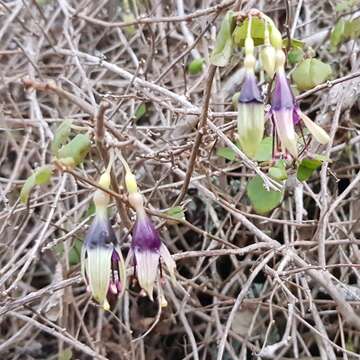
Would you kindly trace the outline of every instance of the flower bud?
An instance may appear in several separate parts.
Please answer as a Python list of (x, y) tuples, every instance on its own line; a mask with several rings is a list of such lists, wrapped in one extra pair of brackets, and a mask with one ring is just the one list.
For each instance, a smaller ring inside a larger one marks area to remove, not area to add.
[(270, 45), (263, 47), (260, 52), (260, 58), (262, 65), (263, 68), (268, 76), (271, 78), (273, 77), (275, 72), (276, 52), (275, 48)]
[(282, 37), (280, 32), (272, 22), (270, 25), (270, 41), (274, 48), (277, 49), (281, 49), (282, 47)]

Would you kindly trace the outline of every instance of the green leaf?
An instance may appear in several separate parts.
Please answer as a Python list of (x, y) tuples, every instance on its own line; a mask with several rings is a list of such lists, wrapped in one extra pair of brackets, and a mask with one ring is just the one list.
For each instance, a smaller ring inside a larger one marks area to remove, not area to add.
[(316, 169), (317, 169), (321, 166), (322, 162), (321, 160), (313, 159), (303, 159), (299, 165), (297, 171), (297, 177), (299, 181), (307, 181), (311, 176)]
[(20, 201), (25, 204), (28, 200), (30, 193), (32, 189), (35, 185), (43, 185), (49, 183), (52, 175), (53, 167), (50, 165), (46, 165), (36, 169), (30, 177), (28, 177), (23, 186), (20, 193)]
[(234, 161), (236, 157), (235, 151), (233, 149), (226, 147), (220, 147), (222, 148), (218, 148), (216, 152), (217, 155), (231, 161)]
[(317, 59), (313, 58), (311, 59), (307, 59), (298, 64), (292, 74), (292, 77), (297, 86), (299, 90), (308, 90), (328, 80), (332, 73), (330, 65), (324, 63)]
[(360, 34), (360, 17), (357, 18), (350, 21), (346, 22), (344, 32), (344, 36), (347, 38), (351, 39), (355, 39), (359, 38)]
[(237, 111), (238, 105), (238, 101), (240, 96), (240, 92), (235, 92), (233, 96), (232, 97), (232, 105), (234, 110)]
[(135, 112), (135, 116), (136, 120), (138, 120), (142, 118), (146, 113), (147, 110), (146, 105), (145, 103), (141, 103), (137, 108)]
[(340, 19), (336, 24), (334, 28), (331, 33), (330, 38), (330, 43), (332, 47), (336, 47), (344, 41), (345, 37), (344, 33), (345, 31), (345, 25), (346, 21), (344, 19)]
[(247, 189), (247, 196), (248, 196), (252, 206), (255, 211), (260, 214), (264, 214), (272, 210), (281, 204), (283, 197), (283, 191), (272, 191), (274, 190), (267, 191), (264, 186), (263, 181), (260, 176), (257, 175), (252, 179), (248, 182)]
[(233, 30), (235, 26), (235, 13), (231, 10), (226, 13), (221, 24), (221, 26), (216, 39), (215, 46), (210, 57), (211, 64), (221, 67), (226, 66), (229, 62), (232, 54), (233, 46), (233, 40), (232, 36)]
[[(305, 45), (305, 42), (302, 41), (297, 39), (292, 38), (291, 40), (290, 47), (293, 48), (303, 49)], [(283, 45), (284, 47), (288, 47), (288, 42), (290, 41), (286, 38), (284, 39), (283, 40)]]
[(69, 262), (70, 265), (73, 266), (79, 264), (81, 260), (81, 250), (83, 245), (83, 241), (76, 239), (73, 246), (72, 247), (69, 252), (68, 258)]
[(78, 134), (67, 144), (65, 145), (59, 150), (58, 155), (59, 159), (67, 158), (72, 158), (75, 166), (80, 164), (84, 159), (90, 150), (91, 144), (90, 140), (88, 135)]
[(294, 65), (298, 63), (303, 60), (304, 54), (303, 50), (301, 48), (295, 47), (296, 48), (292, 48), (288, 53), (288, 60), (290, 64)]
[(272, 159), (273, 141), (272, 137), (265, 137), (261, 142), (259, 147), (257, 151), (254, 159), (257, 161), (261, 162), (264, 161), (268, 161)]
[(200, 58), (192, 60), (188, 66), (188, 72), (192, 75), (196, 75), (202, 72), (205, 61), (203, 58)]
[(285, 180), (289, 177), (288, 176), (286, 169), (286, 164), (285, 160), (278, 160), (275, 165), (269, 169), (269, 176), (276, 180), (281, 181)]
[(71, 360), (73, 358), (73, 354), (71, 349), (69, 348), (65, 349), (63, 351), (59, 352), (58, 356), (58, 360)]
[[(123, 22), (128, 23), (130, 23), (136, 20), (133, 14), (130, 12), (125, 11), (122, 16), (122, 18)], [(129, 36), (133, 35), (136, 31), (136, 29), (134, 25), (131, 25), (124, 27), (124, 29)]]
[[(263, 20), (253, 16), (251, 23), (251, 35), (254, 42), (255, 46), (260, 45), (264, 43), (264, 37), (265, 25)], [(234, 29), (233, 35), (234, 41), (237, 46), (242, 47), (244, 46), (246, 35), (247, 37), (248, 22), (248, 18), (240, 25), (236, 26), (235, 31)], [(271, 26), (268, 30), (271, 31)]]
[(181, 206), (178, 206), (168, 209), (165, 214), (174, 218), (181, 220), (185, 220), (185, 213), (182, 207)]
[(58, 152), (61, 147), (62, 146), (67, 142), (70, 135), (71, 131), (72, 120), (67, 119), (62, 122), (55, 131), (54, 138), (51, 144), (51, 150), (53, 155), (56, 156), (58, 155)]

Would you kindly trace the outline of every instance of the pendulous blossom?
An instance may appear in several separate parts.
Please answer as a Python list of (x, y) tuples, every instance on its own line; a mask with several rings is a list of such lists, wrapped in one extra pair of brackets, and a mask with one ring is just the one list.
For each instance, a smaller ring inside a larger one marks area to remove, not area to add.
[[(132, 233), (131, 254), (133, 261), (136, 274), (140, 287), (144, 290), (151, 300), (153, 300), (153, 292), (155, 283), (158, 277), (160, 266), (160, 276), (162, 275), (161, 260), (165, 263), (172, 280), (175, 281), (175, 273), (176, 265), (168, 249), (162, 242), (158, 232), (155, 228), (151, 220), (147, 215), (144, 208), (144, 200), (143, 195), (138, 192), (135, 178), (128, 166), (124, 164), (126, 168), (127, 172), (125, 179), (126, 186), (129, 193), (128, 199), (130, 204), (136, 211), (136, 221)], [(159, 294), (162, 305), (165, 306), (166, 302), (161, 293)]]
[(237, 120), (238, 138), (241, 148), (247, 156), (253, 159), (262, 140), (264, 132), (264, 124), (265, 120), (264, 115), (264, 104), (258, 87), (256, 82), (256, 78), (254, 72), (255, 62), (255, 58), (253, 54), (254, 44), (252, 38), (247, 38), (245, 42), (245, 48), (246, 54), (244, 62), (244, 66), (246, 71), (244, 81), (240, 93), (238, 101), (238, 113)]
[(322, 144), (326, 144), (329, 140), (328, 134), (301, 111), (295, 100), (294, 96), (286, 76), (284, 68), (285, 60), (285, 54), (281, 49), (277, 49), (276, 54), (276, 73), (275, 84), (271, 100), (271, 111), (274, 121), (277, 135), (283, 154), (287, 151), (296, 159), (298, 155), (297, 142), (297, 137), (294, 126), (302, 120), (304, 124), (317, 141)]
[[(94, 195), (94, 201), (96, 209), (94, 220), (86, 235), (81, 255), (82, 273), (85, 280), (95, 300), (102, 305), (105, 310), (109, 310), (110, 308), (108, 297), (113, 296), (119, 296), (123, 294), (126, 284), (126, 272), (123, 257), (118, 245), (116, 236), (108, 218), (107, 207), (110, 201), (109, 195), (98, 188)], [(99, 184), (108, 189), (110, 181), (106, 172), (101, 178)]]

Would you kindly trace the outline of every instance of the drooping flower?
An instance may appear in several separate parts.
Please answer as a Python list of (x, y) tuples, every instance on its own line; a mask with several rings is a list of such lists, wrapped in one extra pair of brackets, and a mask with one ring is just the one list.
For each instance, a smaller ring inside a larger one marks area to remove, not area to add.
[(263, 137), (264, 131), (264, 106), (259, 89), (256, 83), (256, 79), (253, 71), (247, 69), (245, 79), (242, 86), (239, 98), (237, 122), (238, 133), (238, 137), (241, 148), (250, 158), (254, 158)]
[[(110, 199), (109, 195), (98, 188), (94, 195), (94, 201), (96, 209), (95, 218), (86, 235), (81, 255), (82, 273), (85, 280), (95, 300), (101, 304), (105, 310), (109, 310), (110, 306), (108, 300), (108, 296), (119, 296), (123, 294), (126, 284), (126, 273), (124, 261), (120, 250), (118, 244), (116, 236), (108, 218), (107, 209)], [(107, 179), (105, 180), (104, 174), (100, 180), (99, 184), (106, 188)]]
[[(159, 234), (151, 220), (147, 215), (144, 208), (144, 198), (142, 194), (138, 192), (136, 181), (134, 176), (126, 163), (122, 158), (126, 171), (125, 179), (126, 187), (129, 193), (128, 199), (130, 204), (136, 211), (136, 221), (132, 233), (131, 253), (130, 254), (133, 258), (134, 269), (140, 286), (152, 301), (154, 286), (158, 278), (162, 276), (162, 261), (164, 262), (172, 280), (175, 281), (175, 274), (176, 264), (167, 248), (161, 241)], [(159, 298), (163, 307), (166, 303), (160, 290)]]
[[(240, 93), (238, 101), (238, 113), (237, 120), (238, 138), (241, 148), (249, 158), (254, 158), (263, 137), (264, 131), (264, 106), (260, 92), (256, 82), (256, 78), (254, 72), (255, 65), (254, 48), (254, 43), (249, 32), (245, 42), (245, 51), (246, 55), (244, 61), (244, 66), (246, 71), (244, 81)], [(248, 30), (251, 26), (251, 21), (249, 18), (249, 25)]]
[(319, 143), (326, 144), (329, 140), (329, 136), (325, 131), (302, 112), (297, 104), (286, 76), (284, 68), (285, 60), (285, 53), (279, 48), (276, 53), (276, 73), (275, 84), (271, 99), (271, 111), (275, 124), (277, 136), (283, 153), (287, 151), (296, 159), (298, 155), (297, 142), (297, 137), (294, 125), (299, 123), (301, 119), (309, 131)]

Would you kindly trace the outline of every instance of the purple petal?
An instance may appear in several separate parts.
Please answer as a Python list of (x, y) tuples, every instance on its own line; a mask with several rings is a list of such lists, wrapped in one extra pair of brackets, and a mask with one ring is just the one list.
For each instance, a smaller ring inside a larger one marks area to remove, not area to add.
[(132, 247), (136, 249), (136, 248), (142, 251), (146, 250), (155, 251), (159, 251), (161, 245), (161, 241), (158, 233), (150, 219), (146, 216), (138, 217), (138, 218), (134, 226), (132, 237)]
[(247, 71), (245, 77), (240, 93), (239, 99), (239, 103), (250, 103), (252, 102), (263, 103), (259, 88), (258, 87), (256, 82), (256, 78), (253, 72), (249, 71)]
[(294, 109), (295, 103), (294, 97), (291, 88), (287, 79), (284, 71), (278, 71), (276, 75), (275, 81), (275, 85), (274, 90), (272, 94), (271, 103), (272, 111), (277, 111), (285, 109)]
[(117, 241), (116, 236), (111, 225), (109, 221), (106, 217), (96, 216), (86, 235), (84, 245), (89, 249), (93, 249), (97, 247), (109, 248), (113, 248)]

